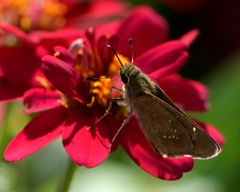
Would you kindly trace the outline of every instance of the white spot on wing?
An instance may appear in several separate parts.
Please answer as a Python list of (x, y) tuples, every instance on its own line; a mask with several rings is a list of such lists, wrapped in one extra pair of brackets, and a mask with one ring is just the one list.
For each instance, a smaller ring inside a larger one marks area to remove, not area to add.
[(163, 158), (168, 158), (167, 154), (163, 154), (163, 156), (162, 154)]
[(196, 134), (196, 127), (193, 127), (193, 130), (195, 136)]

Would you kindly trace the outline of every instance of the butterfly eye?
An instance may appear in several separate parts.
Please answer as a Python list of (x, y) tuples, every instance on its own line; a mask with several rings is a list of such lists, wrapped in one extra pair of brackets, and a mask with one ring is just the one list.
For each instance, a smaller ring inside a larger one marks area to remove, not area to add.
[(127, 84), (128, 82), (128, 77), (126, 75), (122, 74), (121, 75), (121, 79), (124, 84)]

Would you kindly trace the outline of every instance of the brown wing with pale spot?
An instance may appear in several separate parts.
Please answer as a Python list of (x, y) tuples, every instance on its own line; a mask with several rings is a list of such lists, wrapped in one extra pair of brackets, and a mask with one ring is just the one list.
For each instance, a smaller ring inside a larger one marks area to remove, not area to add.
[(160, 99), (150, 94), (148, 94), (137, 97), (133, 105), (133, 110), (138, 118), (140, 126), (144, 134), (156, 151), (160, 153), (169, 157), (175, 157), (191, 155), (194, 158), (206, 159), (217, 155), (221, 150), (217, 143), (200, 127), (194, 122), (185, 114), (181, 113)]

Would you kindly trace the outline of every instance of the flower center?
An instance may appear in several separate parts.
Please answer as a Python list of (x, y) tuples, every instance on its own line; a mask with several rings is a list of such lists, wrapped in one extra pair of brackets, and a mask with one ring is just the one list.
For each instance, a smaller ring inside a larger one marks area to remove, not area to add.
[[(96, 102), (102, 106), (106, 107), (111, 99), (111, 98), (119, 96), (121, 96), (121, 94), (118, 90), (114, 89), (112, 89), (113, 85), (121, 89), (122, 85), (121, 81), (118, 81), (108, 77), (111, 75), (113, 75), (118, 74), (119, 70), (119, 69), (121, 66), (117, 58), (114, 56), (112, 61), (109, 66), (107, 73), (107, 76), (102, 76), (96, 81), (92, 81), (91, 84), (91, 88), (90, 93), (92, 94), (92, 104), (88, 105), (90, 106), (94, 103), (93, 102)], [(118, 55), (122, 62), (126, 63), (128, 60), (122, 56), (120, 55)]]
[(0, 9), (0, 23), (7, 23), (19, 27), (23, 30), (28, 32), (33, 29), (52, 30), (62, 27), (65, 23), (64, 15), (66, 14), (67, 10), (66, 6), (62, 3), (57, 0), (42, 0), (38, 1), (34, 0), (1, 0)]
[(101, 76), (99, 80), (94, 82), (92, 82), (92, 92), (94, 100), (95, 101), (101, 105), (103, 106), (107, 106), (111, 91), (111, 87), (115, 85), (112, 83), (110, 78), (106, 78), (105, 76)]

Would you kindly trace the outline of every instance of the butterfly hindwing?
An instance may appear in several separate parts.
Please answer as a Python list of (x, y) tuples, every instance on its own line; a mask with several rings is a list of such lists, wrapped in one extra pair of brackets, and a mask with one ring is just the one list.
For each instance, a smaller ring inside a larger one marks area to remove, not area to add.
[(156, 151), (157, 151), (163, 155), (170, 157), (191, 156), (195, 158), (199, 158), (203, 159), (212, 157), (216, 155), (220, 152), (220, 148), (216, 142), (198, 125), (179, 109), (177, 110), (162, 100), (158, 98), (153, 95), (145, 93), (144, 95), (137, 97), (134, 103), (132, 108), (134, 112), (138, 118), (140, 126), (144, 134)]

